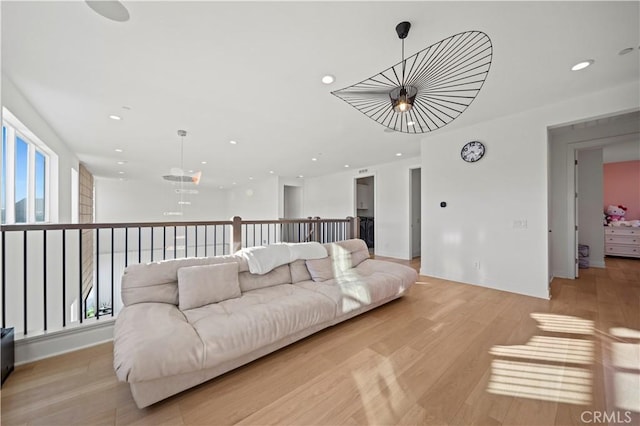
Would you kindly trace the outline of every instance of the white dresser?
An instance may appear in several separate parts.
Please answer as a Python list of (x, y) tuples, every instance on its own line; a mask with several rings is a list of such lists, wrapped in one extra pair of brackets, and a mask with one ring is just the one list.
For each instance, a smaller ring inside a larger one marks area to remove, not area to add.
[(640, 228), (630, 227), (605, 227), (605, 255), (632, 257), (636, 257), (640, 258)]

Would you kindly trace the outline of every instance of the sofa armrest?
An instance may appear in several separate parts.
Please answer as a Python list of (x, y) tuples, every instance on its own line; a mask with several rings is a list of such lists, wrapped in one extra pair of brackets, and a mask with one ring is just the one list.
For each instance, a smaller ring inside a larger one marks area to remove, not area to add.
[(136, 382), (145, 381), (200, 370), (204, 362), (204, 346), (199, 336), (180, 310), (174, 305), (162, 303), (154, 303), (148, 302), (126, 306), (119, 314), (115, 324), (114, 335), (114, 367), (119, 381)]

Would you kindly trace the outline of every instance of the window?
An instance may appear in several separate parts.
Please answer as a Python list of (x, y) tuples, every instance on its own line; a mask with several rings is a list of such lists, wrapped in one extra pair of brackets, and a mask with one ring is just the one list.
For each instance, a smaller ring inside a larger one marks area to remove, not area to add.
[(7, 110), (3, 107), (2, 150), (0, 200), (2, 209), (1, 220), (3, 224), (45, 222), (49, 221), (50, 211), (50, 198), (49, 190), (51, 163), (50, 158), (55, 155), (52, 151)]

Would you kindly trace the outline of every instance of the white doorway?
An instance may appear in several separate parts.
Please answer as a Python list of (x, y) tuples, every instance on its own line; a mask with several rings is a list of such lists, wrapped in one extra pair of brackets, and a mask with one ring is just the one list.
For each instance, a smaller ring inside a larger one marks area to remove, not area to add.
[(286, 219), (298, 219), (302, 218), (303, 202), (303, 193), (302, 195), (303, 187), (286, 185), (284, 187), (283, 201), (284, 201), (283, 217)]
[(410, 220), (410, 251), (412, 259), (421, 255), (421, 168), (416, 168), (414, 169), (410, 169)]
[(360, 238), (365, 241), (370, 251), (375, 247), (375, 176), (368, 176), (355, 179), (356, 193), (355, 200), (356, 214), (360, 220)]

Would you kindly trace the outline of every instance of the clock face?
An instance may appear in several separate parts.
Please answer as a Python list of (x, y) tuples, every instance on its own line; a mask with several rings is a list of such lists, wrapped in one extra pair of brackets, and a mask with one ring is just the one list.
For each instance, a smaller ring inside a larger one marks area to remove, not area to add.
[(485, 146), (481, 142), (477, 141), (471, 141), (464, 145), (461, 151), (461, 156), (464, 161), (469, 162), (475, 162), (481, 159), (485, 153)]

